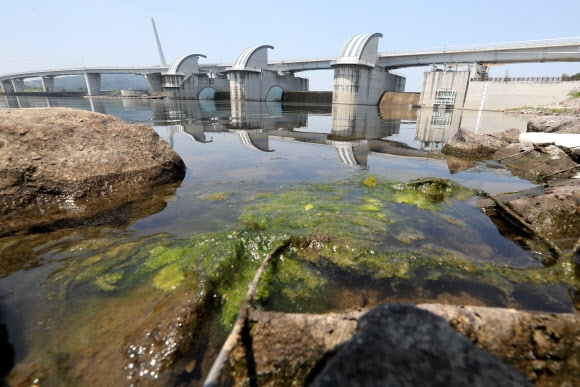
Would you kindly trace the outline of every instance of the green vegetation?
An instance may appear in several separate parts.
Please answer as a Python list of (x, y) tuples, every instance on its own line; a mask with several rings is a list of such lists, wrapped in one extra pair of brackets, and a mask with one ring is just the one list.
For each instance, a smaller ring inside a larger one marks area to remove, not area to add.
[(580, 90), (574, 88), (567, 94), (572, 98), (580, 98)]
[(356, 178), (331, 185), (307, 184), (259, 194), (248, 199), (248, 206), (241, 216), (244, 226), (236, 230), (194, 235), (183, 239), (176, 239), (164, 234), (135, 240), (129, 236), (114, 236), (80, 242), (66, 248), (59, 248), (46, 254), (59, 257), (64, 268), (48, 277), (48, 283), (63, 283), (63, 292), (82, 291), (104, 295), (146, 285), (164, 294), (181, 291), (196, 295), (196, 303), (218, 307), (222, 326), (227, 328), (233, 325), (248, 286), (268, 251), (280, 246), (285, 247), (267, 269), (258, 289), (256, 306), (265, 305), (274, 294), (286, 304), (309, 305), (307, 312), (319, 309), (330, 286), (338, 286), (331, 273), (348, 273), (349, 277), (377, 280), (403, 280), (415, 284), (443, 279), (457, 279), (482, 283), (502, 291), (508, 298), (516, 284), (565, 284), (574, 289), (580, 288), (571, 260), (564, 259), (550, 267), (512, 268), (483, 259), (478, 260), (453, 250), (440, 248), (428, 241), (429, 235), (417, 228), (429, 218), (429, 233), (433, 227), (445, 227), (460, 233), (476, 250), (480, 249), (467, 233), (465, 221), (446, 209), (454, 203), (471, 198), (478, 193), (445, 179), (426, 179), (405, 183), (383, 180), (372, 176)]

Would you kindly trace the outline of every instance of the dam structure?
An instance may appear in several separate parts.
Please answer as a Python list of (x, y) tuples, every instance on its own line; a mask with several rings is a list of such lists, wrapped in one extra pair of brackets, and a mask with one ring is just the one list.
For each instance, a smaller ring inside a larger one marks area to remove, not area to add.
[[(176, 59), (170, 66), (166, 65), (154, 24), (152, 20), (161, 65), (145, 67), (89, 67), (26, 72), (0, 75), (0, 83), (5, 94), (23, 92), (24, 79), (41, 78), (44, 92), (54, 92), (54, 77), (81, 74), (85, 77), (89, 97), (100, 95), (100, 74), (141, 74), (146, 78), (152, 92), (164, 91), (169, 99), (213, 99), (216, 92), (230, 92), (230, 100), (267, 101), (280, 101), (283, 91), (309, 91), (308, 79), (295, 76), (300, 72), (318, 70), (334, 70), (332, 102), (337, 104), (378, 105), (385, 92), (405, 92), (406, 78), (391, 72), (397, 69), (421, 66), (443, 66), (445, 71), (432, 71), (425, 74), (420, 104), (425, 107), (434, 106), (450, 106), (460, 108), (477, 108), (496, 96), (519, 95), (523, 96), (547, 94), (551, 97), (537, 100), (550, 101), (577, 86), (560, 80), (534, 89), (536, 82), (529, 80), (527, 85), (515, 84), (510, 88), (500, 87), (487, 78), (487, 70), (490, 65), (510, 63), (580, 62), (580, 38), (561, 39), (508, 43), (480, 46), (378, 53), (380, 33), (354, 35), (346, 41), (337, 57), (302, 60), (268, 61), (268, 51), (275, 48), (269, 45), (252, 46), (243, 50), (232, 64), (199, 63), (200, 58), (207, 58), (202, 54), (189, 54)], [(448, 70), (459, 65), (468, 66), (463, 72)], [(508, 105), (515, 102), (513, 98), (503, 98)], [(561, 91), (553, 92), (557, 83), (564, 83), (557, 86)]]

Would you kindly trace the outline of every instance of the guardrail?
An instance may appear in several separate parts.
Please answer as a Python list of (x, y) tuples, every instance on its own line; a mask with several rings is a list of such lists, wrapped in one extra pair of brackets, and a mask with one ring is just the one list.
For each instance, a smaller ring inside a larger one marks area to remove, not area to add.
[(580, 80), (580, 78), (572, 77), (568, 77), (564, 78), (560, 77), (486, 77), (482, 78), (471, 78), (471, 81), (476, 82), (480, 81), (481, 82), (528, 82), (551, 83), (558, 83), (563, 81)]
[(414, 49), (408, 50), (400, 50), (381, 52), (380, 51), (379, 56), (385, 56), (406, 54), (429, 53), (434, 53), (462, 51), (466, 52), (473, 51), (484, 50), (503, 49), (533, 47), (540, 47), (553, 45), (554, 46), (566, 44), (580, 44), (580, 37), (569, 37), (567, 38), (546, 39), (538, 40), (519, 41), (483, 44), (438, 47)]

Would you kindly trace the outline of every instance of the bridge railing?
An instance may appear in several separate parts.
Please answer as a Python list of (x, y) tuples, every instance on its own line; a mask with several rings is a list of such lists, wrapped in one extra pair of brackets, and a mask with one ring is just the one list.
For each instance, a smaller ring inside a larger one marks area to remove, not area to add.
[(580, 80), (580, 77), (483, 77), (481, 78), (471, 78), (471, 81), (478, 82), (478, 81), (483, 82), (529, 82), (552, 83), (558, 83), (563, 81), (567, 81)]
[(423, 48), (408, 50), (400, 50), (380, 52), (378, 56), (385, 56), (405, 54), (430, 53), (439, 53), (461, 51), (467, 52), (472, 51), (502, 49), (533, 47), (555, 46), (568, 44), (571, 45), (576, 44), (580, 45), (580, 37), (570, 37), (568, 38), (545, 39), (537, 40), (519, 41), (495, 43), (470, 45), (450, 46)]

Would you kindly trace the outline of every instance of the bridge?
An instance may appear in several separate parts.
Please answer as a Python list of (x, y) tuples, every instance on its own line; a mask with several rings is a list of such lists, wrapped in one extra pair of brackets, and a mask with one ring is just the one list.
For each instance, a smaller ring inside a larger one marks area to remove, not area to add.
[(0, 80), (3, 89), (5, 93), (16, 92), (23, 92), (25, 79), (36, 78), (41, 78), (44, 92), (50, 93), (54, 91), (54, 78), (59, 76), (80, 75), (84, 75), (86, 82), (89, 95), (98, 95), (100, 91), (100, 76), (103, 74), (131, 74), (144, 75), (153, 91), (162, 91), (161, 85), (160, 74), (169, 70), (169, 66), (152, 66), (150, 67), (89, 67), (49, 70), (25, 72), (1, 75)]
[(390, 72), (394, 69), (427, 65), (467, 63), (475, 65), (505, 63), (556, 62), (580, 62), (580, 38), (573, 38), (507, 43), (490, 45), (379, 53), (378, 44), (381, 33), (355, 35), (346, 41), (338, 57), (311, 59), (268, 61), (268, 51), (275, 48), (268, 45), (250, 47), (242, 51), (233, 64), (199, 63), (200, 54), (187, 55), (179, 58), (170, 66), (166, 66), (158, 43), (162, 65), (147, 67), (98, 67), (38, 71), (0, 75), (0, 82), (5, 93), (23, 91), (24, 79), (41, 77), (45, 93), (53, 91), (55, 76), (81, 74), (85, 76), (89, 95), (98, 95), (100, 91), (100, 74), (140, 74), (145, 76), (153, 91), (164, 90), (171, 99), (211, 99), (216, 91), (230, 91), (231, 100), (275, 101), (280, 99), (284, 90), (308, 91), (308, 80), (294, 76), (297, 72), (334, 69), (333, 103), (376, 105), (385, 91), (405, 91), (405, 78)]

